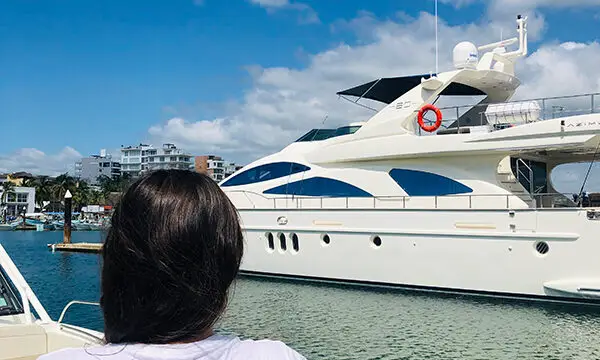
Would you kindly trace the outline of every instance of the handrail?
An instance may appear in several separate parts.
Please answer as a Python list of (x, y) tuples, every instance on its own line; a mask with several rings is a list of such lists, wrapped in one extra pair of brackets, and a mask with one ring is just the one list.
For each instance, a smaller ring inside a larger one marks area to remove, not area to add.
[(100, 306), (100, 304), (95, 302), (91, 302), (74, 300), (68, 303), (63, 309), (57, 322), (57, 323), (61, 324), (67, 311), (71, 306), (76, 304), (81, 305), (85, 305)]
[(503, 102), (483, 103), (479, 103), (463, 105), (451, 106), (443, 107), (439, 107), (440, 110), (447, 110), (459, 108), (471, 108), (475, 106), (486, 106), (490, 105), (511, 104), (527, 102), (534, 101), (542, 101), (553, 100), (568, 99), (588, 97), (600, 96), (600, 92), (596, 92), (594, 93), (589, 93), (573, 95), (569, 95), (549, 97), (532, 98), (517, 100), (512, 100)]
[[(419, 208), (407, 207), (411, 199), (430, 200), (434, 206), (428, 207), (423, 207), (423, 209), (435, 209), (442, 208), (447, 209), (451, 208), (458, 209), (471, 209), (475, 208), (473, 199), (490, 198), (502, 198), (506, 199), (504, 209), (511, 209), (511, 199), (519, 199), (525, 204), (535, 203), (536, 199), (543, 200), (546, 198), (567, 200), (563, 207), (583, 207), (576, 204), (571, 198), (578, 194), (563, 193), (523, 193), (487, 194), (459, 194), (439, 196), (410, 196), (388, 195), (368, 197), (319, 197), (292, 195), (293, 194), (273, 197), (268, 197), (256, 192), (243, 190), (232, 190), (225, 193), (246, 193), (251, 195), (255, 195), (265, 200), (263, 206), (253, 203), (252, 208), (277, 209), (278, 201), (290, 203), (293, 208), (302, 209), (305, 201), (312, 200), (318, 201), (318, 205), (305, 207), (323, 209), (328, 208), (323, 200), (338, 200), (344, 203), (342, 208), (353, 208), (351, 202), (368, 199), (372, 199), (368, 201), (364, 201), (362, 208), (369, 208), (376, 209), (378, 201), (392, 203), (395, 201), (404, 209), (408, 208), (415, 209)], [(468, 199), (468, 206), (446, 207), (440, 206), (440, 199), (454, 199)], [(550, 206), (543, 206), (542, 200), (540, 208), (554, 207), (561, 204), (554, 203)], [(280, 208), (285, 209), (291, 208), (286, 205)], [(370, 207), (365, 207), (364, 204), (369, 204)], [(501, 209), (504, 207), (493, 207)]]
[[(464, 105), (438, 107), (445, 114), (451, 114), (448, 119), (444, 114), (444, 119), (442, 122), (442, 128), (449, 128), (445, 124), (457, 122), (461, 117), (470, 112), (474, 115), (479, 115), (479, 124), (468, 124), (469, 127), (474, 126), (493, 125), (500, 126), (512, 122), (505, 118), (510, 117), (521, 116), (523, 121), (517, 122), (511, 121), (515, 124), (522, 123), (528, 123), (534, 121), (542, 121), (550, 118), (554, 119), (558, 113), (561, 117), (600, 112), (600, 107), (596, 108), (595, 96), (600, 96), (600, 92), (583, 94), (547, 97), (486, 103), (486, 102), (473, 103)], [(541, 102), (540, 109), (531, 108), (527, 108), (522, 111), (517, 110), (504, 114), (487, 114), (486, 112), (489, 106), (501, 105), (526, 104), (533, 102)], [(556, 105), (548, 103), (555, 100), (569, 100), (573, 106), (573, 99), (578, 99), (587, 100), (590, 105), (588, 108), (574, 108), (568, 109), (564, 104)], [(535, 118), (531, 118), (528, 111), (539, 110), (539, 117)], [(465, 127), (459, 123), (456, 128)], [(482, 111), (472, 111), (481, 107)], [(487, 116), (493, 115), (493, 121)], [(415, 114), (420, 109), (414, 109)], [(461, 116), (461, 109), (468, 109), (463, 111)], [(418, 132), (421, 136), (420, 126)], [(498, 129), (494, 128), (493, 131)]]
[[(519, 174), (524, 176), (529, 185), (529, 193), (534, 195), (533, 170), (523, 159), (519, 158), (516, 165), (517, 169), (517, 179), (520, 183), (520, 179)], [(528, 176), (520, 169), (519, 164), (522, 164), (528, 171)]]

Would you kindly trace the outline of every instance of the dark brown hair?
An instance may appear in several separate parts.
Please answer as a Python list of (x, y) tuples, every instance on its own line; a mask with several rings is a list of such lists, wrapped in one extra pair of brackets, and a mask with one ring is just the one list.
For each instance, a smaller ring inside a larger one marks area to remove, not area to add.
[(213, 180), (205, 175), (185, 170), (158, 170), (142, 177), (134, 183), (124, 195), (115, 210), (103, 249), (102, 288), (101, 304), (104, 316), (106, 341), (110, 343), (133, 343), (160, 344), (192, 340), (210, 331), (226, 307), (228, 290), (238, 272), (243, 253), (243, 238), (237, 212), (230, 200)]

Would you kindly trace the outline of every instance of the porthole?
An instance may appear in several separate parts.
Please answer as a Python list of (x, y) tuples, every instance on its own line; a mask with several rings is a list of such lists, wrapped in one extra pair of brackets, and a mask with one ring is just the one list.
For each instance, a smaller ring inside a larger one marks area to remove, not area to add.
[(299, 250), (299, 240), (297, 234), (293, 233), (289, 235), (292, 241), (292, 245), (294, 252), (298, 252)]
[(380, 247), (382, 245), (382, 241), (380, 237), (378, 236), (374, 236), (371, 238), (372, 244), (376, 247)]
[(274, 237), (272, 233), (269, 232), (264, 235), (267, 237), (268, 248), (271, 250), (275, 250)]
[(542, 241), (537, 243), (536, 242), (535, 248), (538, 254), (542, 255), (546, 255), (549, 251), (549, 246), (547, 242)]
[(322, 243), (325, 245), (329, 245), (331, 241), (330, 236), (327, 234), (325, 234), (321, 236)]
[(287, 250), (287, 246), (285, 234), (281, 233), (280, 232), (278, 236), (279, 238), (280, 244), (280, 248), (282, 251), (286, 251)]

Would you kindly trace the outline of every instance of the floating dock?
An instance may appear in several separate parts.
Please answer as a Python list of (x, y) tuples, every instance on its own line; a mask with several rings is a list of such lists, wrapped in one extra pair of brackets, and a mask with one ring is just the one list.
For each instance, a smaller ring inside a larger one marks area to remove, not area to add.
[(100, 253), (102, 249), (103, 243), (57, 243), (55, 244), (47, 244), (48, 248), (53, 251), (73, 252), (94, 253)]

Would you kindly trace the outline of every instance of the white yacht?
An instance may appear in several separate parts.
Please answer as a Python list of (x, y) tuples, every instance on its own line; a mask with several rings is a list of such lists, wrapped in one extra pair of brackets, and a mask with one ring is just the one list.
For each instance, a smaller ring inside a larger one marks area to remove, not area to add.
[[(560, 164), (593, 161), (600, 147), (600, 114), (595, 113), (596, 94), (515, 102), (509, 101), (520, 83), (515, 74), (515, 61), (527, 54), (527, 18), (517, 16), (518, 37), (479, 47), (465, 41), (454, 48), (454, 70), (437, 74), (383, 78), (337, 93), (341, 96), (368, 99), (384, 104), (369, 120), (336, 129), (314, 129), (279, 152), (253, 162), (219, 184), (239, 210), (248, 244), (241, 270), (246, 274), (406, 288), (549, 300), (600, 303), (600, 238), (600, 211), (594, 209), (591, 197), (561, 194), (554, 188), (549, 174)], [(442, 105), (448, 101), (476, 101), (476, 105), (448, 107)], [(569, 113), (565, 106), (574, 106), (579, 110)]]
[(94, 346), (102, 343), (104, 334), (94, 331), (62, 323), (66, 311), (72, 304), (92, 304), (84, 302), (75, 301), (67, 304), (58, 321), (53, 321), (44, 308), (2, 246), (0, 244), (0, 360), (34, 360), (47, 353), (65, 348)]

